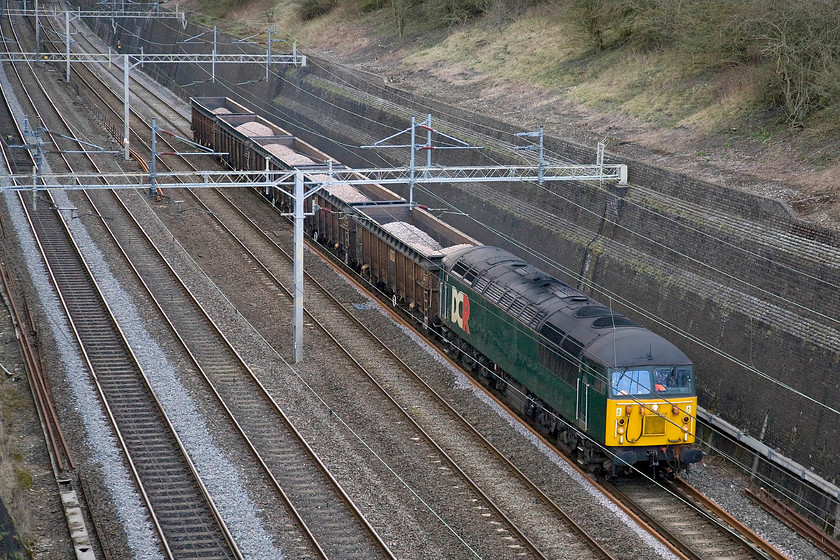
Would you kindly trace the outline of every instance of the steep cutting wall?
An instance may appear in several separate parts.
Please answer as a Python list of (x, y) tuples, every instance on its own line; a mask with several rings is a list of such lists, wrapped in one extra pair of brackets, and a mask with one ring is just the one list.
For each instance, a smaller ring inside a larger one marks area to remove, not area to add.
[[(624, 189), (558, 182), (545, 188), (526, 184), (445, 185), (415, 195), (418, 201), (437, 209), (449, 203), (469, 216), (445, 214), (443, 218), (481, 241), (510, 249), (630, 316), (679, 345), (696, 362), (700, 404), (755, 435), (768, 422), (764, 442), (834, 481), (838, 476), (840, 415), (817, 403), (835, 405), (840, 399), (840, 233), (807, 226), (794, 218), (784, 204), (631, 161), (621, 161), (629, 165), (631, 187)], [(146, 65), (146, 71), (184, 96), (231, 96), (350, 166), (403, 165), (408, 161), (407, 152), (357, 149), (408, 127), (413, 114), (421, 119), (432, 112), (435, 126), (486, 149), (435, 153), (435, 163), (492, 164), (519, 162), (508, 148), (512, 125), (400, 92), (383, 84), (382, 79), (313, 58), (307, 68), (282, 68), (280, 78), (260, 83), (265, 68), (246, 65), (216, 65), (216, 82), (210, 82), (209, 68), (192, 65)], [(115, 36), (109, 22), (100, 22), (98, 32), (112, 44), (120, 43), (128, 52), (154, 52), (204, 31), (191, 25), (184, 31), (172, 21), (124, 23)], [(594, 162), (594, 149), (555, 138), (546, 138), (547, 148), (576, 163)], [(183, 52), (208, 52), (207, 45), (178, 45)], [(536, 261), (529, 248), (549, 258), (553, 265)], [(590, 284), (604, 287), (606, 294), (589, 288)], [(221, 52), (233, 52), (241, 47), (229, 45)], [(498, 235), (478, 223), (491, 224)], [(653, 313), (661, 322), (638, 311)]]

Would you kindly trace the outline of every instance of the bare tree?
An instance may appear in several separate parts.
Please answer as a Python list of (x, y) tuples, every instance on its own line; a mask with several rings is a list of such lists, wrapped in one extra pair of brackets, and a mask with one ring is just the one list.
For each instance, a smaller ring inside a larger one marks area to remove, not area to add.
[(604, 47), (605, 34), (608, 23), (608, 19), (605, 13), (609, 0), (576, 0), (574, 3), (582, 23), (586, 32), (592, 39), (596, 52), (600, 52)]
[(772, 4), (762, 17), (752, 21), (756, 39), (760, 46), (760, 52), (774, 64), (775, 74), (774, 88), (791, 126), (799, 126), (815, 111), (837, 100), (840, 89), (840, 16), (835, 2), (820, 0), (805, 0), (794, 2), (780, 0)]
[(390, 4), (395, 22), (400, 38), (404, 37), (408, 11), (412, 4), (411, 0), (390, 0)]

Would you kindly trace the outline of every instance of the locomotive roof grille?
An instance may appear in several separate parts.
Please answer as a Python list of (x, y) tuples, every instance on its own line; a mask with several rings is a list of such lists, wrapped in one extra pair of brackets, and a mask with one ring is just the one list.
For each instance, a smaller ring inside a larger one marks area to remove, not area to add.
[(462, 277), (465, 275), (469, 268), (465, 263), (459, 261), (454, 264), (452, 268), (452, 273)]
[(483, 276), (479, 276), (473, 283), (473, 289), (479, 292), (484, 292), (486, 289), (495, 286), (491, 284), (487, 278)]
[(502, 296), (499, 301), (499, 306), (506, 310), (510, 308), (511, 304), (515, 301), (515, 295), (509, 291), (506, 291)]
[(586, 295), (569, 286), (558, 281), (550, 286), (549, 290), (557, 296), (563, 299), (572, 299), (572, 301), (585, 301), (589, 299)]
[(543, 323), (547, 314), (545, 312), (535, 305), (529, 305), (520, 317), (521, 320), (530, 327), (535, 330)]
[(523, 298), (516, 298), (510, 306), (509, 310), (513, 315), (518, 317), (524, 310), (529, 302)]
[(490, 281), (483, 277), (481, 279), (485, 281), (487, 285), (483, 292), (486, 297), (490, 300), (496, 303), (500, 302), (505, 293), (502, 287), (495, 283), (488, 282)]
[(452, 273), (463, 278), (466, 282), (471, 284), (475, 281), (479, 274), (476, 270), (472, 268), (468, 265), (460, 261), (452, 267)]
[(527, 279), (533, 280), (535, 282), (546, 280), (548, 277), (543, 273), (537, 269), (529, 265), (513, 265), (513, 264), (509, 266), (518, 274)]

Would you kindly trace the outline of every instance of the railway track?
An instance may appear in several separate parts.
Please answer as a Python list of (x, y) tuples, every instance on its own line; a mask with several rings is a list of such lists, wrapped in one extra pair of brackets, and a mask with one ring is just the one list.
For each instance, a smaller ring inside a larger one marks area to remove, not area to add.
[[(393, 558), (387, 547), (316, 455), (306, 441), (213, 324), (142, 230), (127, 207), (116, 193), (97, 192), (86, 196), (91, 214), (110, 218), (105, 223), (113, 239), (147, 289), (148, 296), (157, 306), (196, 366), (204, 376), (211, 390), (268, 476), (270, 484), (282, 498), (311, 544), (310, 550), (298, 549), (298, 553), (314, 557), (371, 558)], [(75, 72), (75, 78), (96, 94), (103, 110), (112, 110), (111, 103), (121, 101), (96, 72)], [(135, 127), (132, 133), (139, 137), (139, 151), (148, 150), (147, 136), (139, 133), (137, 127), (145, 125), (151, 135), (149, 120), (132, 109)], [(104, 198), (111, 198), (111, 204), (102, 202)], [(278, 419), (277, 423), (265, 421), (270, 418)]]
[[(42, 204), (36, 205), (29, 195), (21, 195), (19, 199), (39, 245), (47, 267), (100, 397), (158, 536), (161, 552), (168, 558), (242, 558), (240, 553), (172, 426), (150, 388), (147, 379), (141, 370), (70, 235), (54, 202), (45, 195), (39, 195)], [(36, 112), (38, 120), (52, 127), (64, 126), (68, 142), (73, 142), (73, 127), (59, 115), (57, 107), (31, 68), (27, 68), (38, 85), (39, 100), (28, 99), (31, 110)], [(18, 45), (24, 45), (10, 21), (5, 31), (14, 34)], [(27, 89), (27, 82), (15, 66), (15, 71), (23, 89)], [(74, 168), (68, 156), (60, 160), (71, 173)], [(55, 113), (42, 117), (38, 110), (50, 106)], [(96, 167), (91, 158), (87, 158), (89, 165)]]
[(646, 479), (627, 479), (611, 482), (599, 481), (606, 489), (676, 547), (686, 557), (692, 560), (738, 560), (757, 559), (784, 560), (786, 557), (681, 479), (670, 481), (665, 480), (655, 483)]
[[(157, 293), (166, 293), (163, 304), (158, 300), (158, 307), (166, 313), (172, 327), (184, 334), (180, 339), (196, 363), (204, 366), (202, 371), (225, 409), (232, 415), (247, 443), (258, 446), (267, 459), (263, 460), (255, 450), (255, 455), (272, 478), (275, 488), (284, 496), (298, 521), (309, 534), (310, 541), (319, 557), (335, 556), (364, 558), (391, 557), (384, 545), (316, 457), (297, 431), (287, 422), (288, 433), (280, 433), (266, 427), (265, 419), (274, 416), (284, 417), (281, 411), (266, 393), (259, 394), (259, 383), (248, 393), (241, 376), (245, 368), (236, 358), (235, 352), (225, 345), (224, 336), (208, 328), (196, 312), (196, 308), (184, 294), (185, 289), (167, 274), (165, 267), (160, 267), (160, 257), (142, 253), (141, 248), (148, 243), (140, 235), (129, 233), (124, 226), (115, 239), (121, 234), (124, 254), (132, 253), (139, 264), (134, 270), (144, 270), (144, 280), (154, 286)], [(89, 83), (96, 73), (84, 77), (77, 71), (76, 76), (92, 90), (100, 90), (99, 101), (109, 107), (105, 96), (112, 93), (112, 101), (118, 99), (103, 80), (96, 78), (96, 84)], [(228, 408), (216, 387), (221, 387), (227, 401), (235, 403), (236, 414)], [(312, 465), (322, 473), (322, 481), (312, 476)], [(133, 111), (135, 125), (148, 122)], [(101, 216), (104, 211), (93, 205), (93, 213)], [(175, 293), (182, 296), (175, 306)], [(160, 292), (161, 285), (170, 289)], [(155, 299), (151, 288), (148, 294)], [(299, 449), (295, 449), (293, 442), (297, 442)]]
[(266, 474), (264, 484), (271, 485), (300, 527), (312, 548), (299, 548), (298, 553), (325, 558), (393, 558), (387, 547), (295, 426), (209, 316), (151, 239), (144, 233), (139, 219), (123, 199), (135, 199), (133, 206), (138, 206), (138, 193), (91, 193), (89, 201), (94, 212), (110, 216), (108, 228), (120, 250), (132, 264), (132, 268), (145, 287), (147, 296), (156, 306), (202, 376), (219, 405), (221, 417), (227, 417), (240, 434), (242, 441)]
[(99, 392), (133, 472), (142, 485), (141, 490), (161, 538), (164, 553), (174, 558), (239, 558), (238, 552), (185, 451), (128, 346), (79, 253), (79, 249), (73, 244), (57, 212), (44, 204), (36, 210), (21, 197), (52, 277), (90, 369)]
[[(359, 338), (357, 338), (352, 335), (348, 336), (350, 337), (345, 338), (345, 340), (344, 344), (347, 344), (348, 341), (353, 342), (357, 342)], [(747, 557), (752, 557), (750, 556), (744, 556)], [(606, 557), (610, 557), (608, 556), (603, 556)], [(709, 557), (714, 557), (712, 556), (708, 556)], [(183, 129), (181, 132), (183, 133)], [(341, 302), (337, 302), (335, 303), (339, 303)], [(703, 557), (707, 557), (707, 556), (703, 556)], [(761, 557), (763, 556), (759, 556), (757, 557)]]
[[(494, 514), (513, 531), (518, 532), (520, 541), (538, 557), (558, 557), (560, 548), (567, 552), (571, 546), (579, 547), (578, 557), (612, 558), (612, 554), (570, 519), (556, 503), (544, 493), (423, 381), (421, 376), (398, 357), (325, 288), (309, 277), (308, 308), (319, 310), (309, 315), (309, 319), (331, 338), (337, 351), (347, 354), (362, 374), (358, 383), (370, 384), (372, 390), (380, 393), (400, 415), (393, 425), (408, 424), (428, 443), (435, 455), (439, 457), (466, 482)], [(292, 257), (274, 246), (269, 237), (261, 230), (227, 197), (218, 192), (195, 193), (195, 204), (201, 203), (207, 215), (226, 217), (224, 227), (249, 251), (242, 259), (253, 264), (253, 282), (262, 285), (271, 281), (282, 287), (280, 279), (290, 275)], [(540, 543), (532, 542), (527, 529), (518, 529), (516, 525), (530, 524), (541, 527)], [(419, 400), (427, 401), (421, 421), (411, 412)], [(494, 491), (493, 486), (501, 477), (506, 481), (504, 492)], [(570, 543), (566, 532), (574, 532), (584, 545)], [(278, 252), (287, 262), (281, 270), (277, 260)], [(464, 441), (469, 442), (470, 454), (463, 452)], [(344, 371), (349, 375), (345, 366), (335, 365)], [(258, 274), (269, 279), (259, 281)], [(230, 218), (232, 210), (239, 216)], [(519, 512), (514, 517), (509, 511)], [(224, 252), (233, 255), (233, 249)], [(289, 297), (288, 287), (283, 287)], [(345, 413), (352, 417), (352, 410)], [(527, 521), (522, 512), (527, 512)]]

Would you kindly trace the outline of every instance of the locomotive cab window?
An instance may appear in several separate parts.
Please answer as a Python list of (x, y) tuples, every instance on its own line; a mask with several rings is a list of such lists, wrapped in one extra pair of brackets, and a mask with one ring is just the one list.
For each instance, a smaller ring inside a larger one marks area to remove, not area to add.
[(614, 396), (641, 395), (646, 395), (651, 393), (652, 383), (651, 372), (648, 370), (628, 370), (617, 370), (611, 373), (611, 389)]
[(669, 395), (685, 395), (689, 394), (693, 395), (695, 391), (694, 387), (692, 367), (681, 367), (654, 368), (654, 386), (656, 394)]

